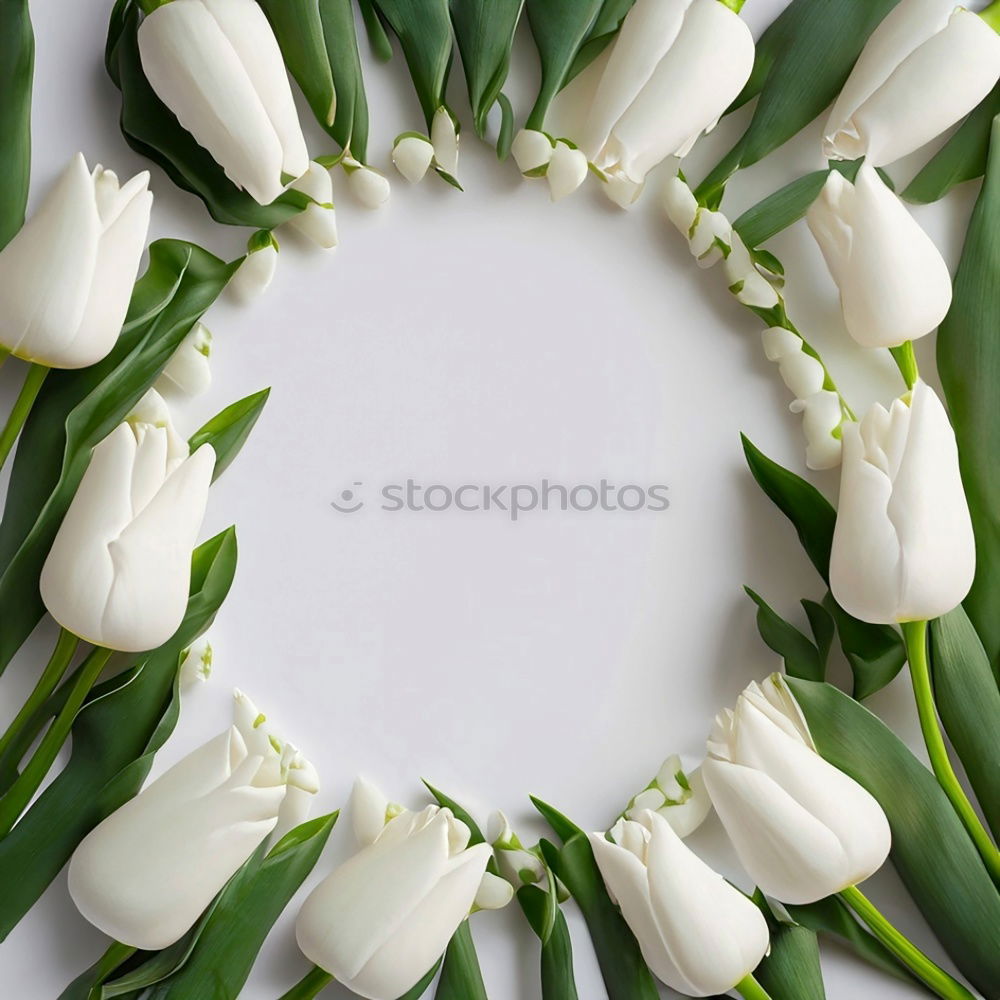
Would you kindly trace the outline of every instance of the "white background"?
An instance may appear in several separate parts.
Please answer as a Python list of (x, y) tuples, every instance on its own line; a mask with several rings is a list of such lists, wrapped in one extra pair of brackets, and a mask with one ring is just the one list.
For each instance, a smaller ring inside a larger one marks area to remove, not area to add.
[[(591, 183), (567, 201), (551, 206), (544, 182), (525, 183), (468, 132), (462, 150), (463, 195), (430, 177), (415, 190), (393, 174), (386, 154), (396, 132), (423, 126), (401, 59), (369, 69), (373, 161), (393, 176), (393, 201), (377, 214), (356, 207), (337, 176), (341, 247), (328, 255), (285, 239), (272, 289), (248, 309), (220, 301), (207, 318), (215, 336), (212, 391), (177, 412), (187, 433), (224, 405), (266, 385), (274, 387), (265, 414), (239, 459), (212, 491), (204, 537), (236, 522), (241, 546), (238, 579), (212, 633), (217, 658), (211, 683), (188, 694), (176, 733), (157, 761), (158, 771), (229, 724), (231, 687), (240, 686), (319, 767), (324, 783), (317, 810), (340, 807), (360, 771), (404, 804), (422, 804), (421, 775), (485, 816), (503, 807), (526, 839), (539, 834), (526, 794), (539, 794), (591, 829), (605, 826), (673, 750), (697, 761), (713, 714), (777, 664), (757, 636), (745, 582), (796, 621), (798, 597), (821, 597), (822, 588), (786, 522), (755, 487), (742, 461), (739, 430), (792, 469), (803, 470), (801, 434), (775, 370), (761, 355), (758, 321), (726, 294), (721, 272), (699, 272), (658, 208), (659, 175), (633, 213), (617, 211)], [(107, 0), (36, 0), (33, 204), (75, 150), (125, 176), (149, 166), (126, 146), (117, 129), (118, 97), (101, 66)], [(410, 478), (426, 483), (612, 482), (668, 483), (671, 506), (665, 514), (530, 512), (515, 524), (499, 513), (384, 513), (375, 501), (379, 486)], [(840, 325), (834, 289), (801, 223), (770, 246), (788, 266), (791, 314), (826, 358), (856, 410), (901, 391), (888, 359), (855, 352)], [(48, 1000), (103, 950), (106, 941), (76, 914), (61, 877), (0, 950), (3, 995)], [(473, 920), (488, 985), (495, 1000), (538, 998), (536, 942), (513, 907)], [(237, 256), (248, 232), (215, 225), (195, 198), (178, 191), (155, 166), (153, 234), (193, 238), (224, 257)], [(769, 161), (737, 177), (725, 204), (731, 216), (821, 161), (816, 125)], [(256, 1000), (276, 998), (307, 969), (292, 936), (295, 902), (273, 933), (243, 995)], [(923, 995), (828, 945), (823, 956), (829, 997), (907, 998)], [(954, 264), (976, 187), (968, 184), (941, 206), (918, 213)], [(12, 665), (0, 686), (5, 717), (11, 715), (33, 680), (55, 634), (46, 624)], [(941, 952), (888, 870), (869, 886), (875, 899), (936, 958)], [(870, 703), (914, 745), (918, 735), (907, 684), (900, 678)], [(536, 85), (536, 58), (522, 29), (509, 92), (523, 113)], [(735, 137), (746, 118), (738, 114), (701, 145), (685, 168), (696, 180)], [(588, 943), (571, 905), (581, 997), (605, 996)], [(742, 878), (713, 818), (691, 842), (738, 881)], [(369, 505), (354, 515), (338, 514), (329, 502), (358, 481)], [(753, 0), (744, 11), (756, 33), (783, 7), (782, 0)], [(4, 408), (12, 400), (21, 366), (10, 363), (0, 377)], [(302, 106), (314, 154), (333, 151)], [(460, 68), (456, 63), (452, 102), (469, 121)], [(905, 180), (925, 154), (894, 171)], [(919, 346), (926, 370), (932, 356), (930, 338)], [(837, 480), (829, 474), (813, 479), (829, 493)]]

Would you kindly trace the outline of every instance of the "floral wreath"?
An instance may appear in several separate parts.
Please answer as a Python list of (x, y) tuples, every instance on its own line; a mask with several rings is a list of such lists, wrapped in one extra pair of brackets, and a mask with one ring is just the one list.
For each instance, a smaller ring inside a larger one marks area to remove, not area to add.
[[(460, 804), (428, 784), (432, 805), (411, 811), (359, 778), (349, 806), (356, 851), (308, 894), (296, 920), (296, 940), (313, 967), (281, 1000), (313, 998), (334, 980), (369, 1000), (413, 1000), (434, 986), (437, 1000), (486, 1000), (469, 917), (516, 900), (539, 941), (543, 1000), (577, 998), (567, 905), (581, 911), (611, 1000), (657, 998), (657, 979), (682, 995), (823, 1000), (818, 938), (836, 936), (869, 965), (943, 998), (1000, 998), (1000, 580), (1000, 476), (1000, 0), (975, 13), (943, 0), (793, 0), (756, 43), (731, 0), (357, 0), (370, 45), (379, 60), (404, 55), (427, 129), (403, 132), (393, 144), (392, 163), (411, 184), (432, 173), (459, 189), (459, 117), (444, 97), (457, 46), (476, 134), (562, 199), (592, 179), (622, 209), (640, 200), (650, 172), (669, 160), (662, 205), (700, 267), (721, 266), (728, 290), (763, 322), (763, 348), (792, 395), (811, 469), (842, 469), (838, 505), (743, 438), (750, 473), (791, 524), (828, 590), (821, 601), (802, 600), (808, 631), (783, 618), (752, 590), (760, 633), (785, 670), (747, 688), (714, 722), (703, 763), (688, 771), (674, 755), (605, 832), (586, 833), (549, 803), (531, 799), (554, 836), (526, 846), (499, 812), (484, 830)], [(1, 0), (0, 5), (0, 144), (7, 170), (0, 191), (0, 353), (26, 363), (23, 385), (0, 433), (0, 466), (14, 453), (0, 530), (0, 669), (6, 666), (47, 613), (61, 627), (53, 651), (0, 740), (0, 938), (11, 931), (65, 866), (75, 906), (113, 942), (60, 998), (230, 999), (239, 996), (268, 932), (319, 860), (339, 813), (308, 819), (320, 786), (315, 768), (237, 691), (233, 726), (143, 787), (180, 713), (180, 690), (211, 671), (207, 632), (237, 569), (234, 528), (196, 545), (210, 486), (236, 456), (263, 411), (267, 390), (232, 403), (187, 439), (175, 429), (163, 395), (207, 390), (212, 337), (200, 318), (224, 290), (248, 302), (271, 282), (286, 227), (328, 250), (338, 241), (330, 171), (343, 170), (352, 195), (372, 209), (389, 199), (389, 180), (369, 163), (367, 104), (352, 0), (116, 0), (104, 60), (121, 97), (121, 128), (129, 144), (201, 200), (219, 223), (253, 227), (245, 255), (229, 263), (182, 239), (155, 240), (138, 279), (153, 201), (147, 172), (125, 181), (76, 155), (27, 221), (33, 43), (27, 0)], [(782, 264), (764, 244), (803, 217), (820, 247), (858, 355), (889, 350), (902, 378), (902, 394), (887, 408), (875, 402), (859, 418), (785, 308)], [(802, 176), (731, 221), (720, 209), (729, 183), (825, 112), (821, 168)], [(903, 202), (935, 202), (957, 184), (983, 177), (955, 279)], [(946, 972), (907, 939), (857, 886), (889, 860), (955, 968)], [(908, 665), (930, 770), (862, 702), (898, 675)], [(754, 102), (746, 132), (697, 186), (677, 165), (720, 116)], [(753, 888), (745, 892), (716, 873), (683, 841), (715, 808)], [(542, 83), (523, 125), (503, 91), (522, 15), (538, 50)], [(546, 131), (553, 99), (584, 70), (598, 83), (579, 136)], [(310, 158), (295, 108), (289, 73), (339, 152)], [(948, 131), (946, 140), (899, 195), (886, 168)], [(919, 374), (912, 342), (936, 330), (941, 397)], [(825, 680), (835, 639), (853, 672), (849, 693)]]

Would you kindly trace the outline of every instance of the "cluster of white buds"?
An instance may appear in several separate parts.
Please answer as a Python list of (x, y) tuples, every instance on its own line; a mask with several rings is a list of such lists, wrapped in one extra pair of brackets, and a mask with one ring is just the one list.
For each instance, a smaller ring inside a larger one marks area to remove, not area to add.
[(711, 803), (699, 768), (685, 773), (680, 757), (675, 754), (665, 760), (653, 780), (640, 792), (631, 799), (622, 815), (625, 820), (638, 820), (641, 813), (647, 810), (657, 813), (667, 820), (678, 835), (683, 838), (694, 832), (704, 821), (711, 810)]

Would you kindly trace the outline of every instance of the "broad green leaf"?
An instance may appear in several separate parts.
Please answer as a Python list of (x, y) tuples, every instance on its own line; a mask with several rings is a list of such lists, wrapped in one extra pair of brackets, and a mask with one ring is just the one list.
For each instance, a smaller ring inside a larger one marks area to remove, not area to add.
[(295, 828), (264, 856), (258, 852), (227, 885), (218, 899), (186, 963), (172, 976), (153, 987), (146, 1000), (188, 1000), (205, 995), (205, 984), (211, 984), (210, 1000), (235, 1000), (245, 984), (258, 953), (272, 926), (315, 865), (337, 820), (337, 812), (309, 821)]
[(561, 909), (557, 908), (551, 934), (541, 947), (541, 978), (542, 1000), (578, 1000), (573, 964), (572, 944), (568, 926)]
[(567, 83), (573, 79), (597, 58), (612, 41), (619, 30), (625, 17), (634, 4), (636, 0), (604, 0), (602, 7), (588, 33), (567, 74)]
[(586, 834), (555, 809), (536, 799), (532, 799), (537, 809), (564, 842), (561, 850), (546, 842), (542, 844), (546, 862), (572, 895), (585, 918), (602, 973), (609, 1000), (657, 1000), (659, 992), (651, 974), (642, 957), (637, 943), (620, 912), (609, 897)]
[(906, 661), (905, 647), (900, 632), (887, 625), (877, 625), (864, 622), (850, 615), (837, 604), (832, 595), (828, 593), (822, 602), (836, 623), (842, 650), (851, 668), (854, 680), (853, 696), (860, 701), (885, 687), (899, 672)]
[(937, 344), (938, 368), (959, 447), (962, 476), (976, 534), (977, 571), (973, 587), (964, 604), (995, 671), (1000, 660), (1000, 465), (997, 461), (1000, 448), (1000, 248), (1000, 122), (994, 122), (986, 178), (974, 210), (954, 282), (953, 305), (939, 328)]
[(772, 1000), (826, 1000), (817, 935), (813, 930), (785, 919), (779, 919), (766, 900), (758, 891), (751, 897), (764, 915), (770, 931), (770, 950), (752, 973)]
[(836, 634), (835, 622), (829, 612), (821, 604), (804, 598), (801, 603), (806, 613), (820, 657), (820, 660), (825, 670), (833, 639)]
[(930, 651), (935, 702), (946, 731), (961, 761), (987, 821), (995, 837), (1000, 837), (1000, 739), (997, 734), (1000, 723), (1000, 690), (982, 644), (964, 610), (960, 607), (930, 623)]
[(453, 53), (453, 39), (448, 0), (373, 0), (376, 8), (399, 40), (428, 128), (437, 109), (445, 105), (445, 93)]
[(742, 137), (696, 190), (699, 200), (716, 208), (727, 180), (738, 168), (754, 164), (787, 141), (821, 113), (836, 98), (872, 31), (899, 0), (793, 0), (757, 42), (754, 73), (734, 106), (739, 106), (754, 95), (759, 95), (750, 124)]
[(526, 128), (542, 130), (548, 110), (555, 96), (567, 83), (581, 49), (588, 40), (604, 7), (603, 0), (526, 0), (526, 13), (541, 63), (541, 80), (540, 91), (526, 123)]
[(932, 774), (878, 718), (851, 698), (827, 684), (788, 678), (788, 684), (804, 713), (816, 746), (824, 758), (859, 782), (877, 799), (887, 814), (892, 832), (891, 858), (908, 891), (956, 966), (986, 996), (995, 996), (1000, 977), (1000, 894), (946, 795)]
[(834, 896), (804, 906), (788, 906), (787, 910), (796, 922), (816, 932), (834, 936), (846, 943), (848, 947), (869, 964), (904, 981), (915, 982), (908, 972), (882, 944), (856, 919), (851, 911), (839, 898)]
[(984, 100), (974, 109), (955, 133), (918, 173), (901, 194), (905, 200), (918, 203), (928, 203), (941, 199), (954, 185), (982, 176), (986, 170), (993, 120), (1000, 111), (1000, 84), (998, 84)]
[(213, 479), (217, 479), (241, 450), (257, 421), (269, 396), (270, 389), (264, 389), (229, 405), (194, 433), (189, 440), (189, 446), (192, 453), (204, 444), (210, 444), (216, 452), (216, 462)]
[(176, 185), (200, 197), (214, 218), (221, 223), (271, 229), (303, 210), (311, 202), (306, 196), (297, 191), (286, 191), (270, 205), (262, 206), (232, 182), (204, 147), (200, 146), (156, 95), (143, 73), (138, 49), (137, 32), (141, 18), (138, 0), (119, 0), (112, 14), (106, 50), (106, 62), (112, 79), (122, 94), (121, 129), (126, 140), (135, 151), (159, 164)]
[(435, 995), (438, 1000), (487, 1000), (487, 994), (468, 920), (465, 919), (451, 938), (441, 965), (441, 974)]
[(59, 996), (57, 1000), (100, 1000), (99, 986), (111, 975), (128, 964), (134, 953), (130, 947), (114, 941), (100, 959), (71, 982)]
[(785, 670), (789, 675), (814, 680), (823, 680), (825, 676), (825, 662), (815, 644), (791, 624), (779, 616), (759, 595), (746, 586), (745, 591), (758, 607), (757, 624), (761, 637), (768, 646), (782, 658)]
[(350, 0), (257, 0), (269, 19), (279, 43), (285, 63), (307, 100), (319, 124), (345, 150), (362, 162), (366, 160), (369, 123), (368, 108), (355, 28), (354, 15)]
[(392, 45), (381, 17), (372, 0), (358, 0), (358, 5), (360, 9), (371, 49), (376, 59), (381, 62), (388, 62), (392, 56)]
[(3, 183), (0, 187), (0, 250), (4, 247), (21, 227), (24, 221), (30, 178), (31, 144), (31, 104), (34, 57), (34, 39), (27, 0), (0, 0), (0, 160), (4, 165)]
[(508, 75), (515, 30), (524, 5), (524, 0), (450, 0), (451, 17), (464, 71), (476, 132), (481, 138), (485, 134), (488, 113), (498, 100)]
[(174, 728), (179, 709), (175, 684), (180, 652), (208, 627), (229, 590), (236, 568), (236, 538), (231, 528), (200, 546), (193, 554), (191, 592), (183, 625), (169, 642), (151, 654), (131, 654), (118, 663), (124, 670), (94, 689), (74, 722), (70, 760), (0, 843), (0, 881), (5, 887), (0, 903), (0, 940), (5, 938), (68, 861), (79, 842), (100, 821), (137, 793), (149, 772), (154, 756)]
[(75, 371), (52, 371), (45, 383), (19, 440), (0, 526), (0, 667), (1, 671), (40, 620), (45, 610), (38, 592), (38, 578), (51, 543), (88, 464), (91, 450), (119, 423), (154, 382), (186, 334), (224, 288), (239, 262), (227, 264), (199, 247), (182, 241), (158, 240), (149, 247), (149, 267), (135, 287), (125, 325), (113, 351), (98, 365)]

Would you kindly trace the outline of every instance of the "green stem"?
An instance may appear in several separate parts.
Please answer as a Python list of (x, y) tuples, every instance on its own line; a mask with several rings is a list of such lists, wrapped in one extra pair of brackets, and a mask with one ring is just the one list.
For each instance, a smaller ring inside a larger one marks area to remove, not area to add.
[(0, 800), (0, 838), (7, 835), (42, 783), (71, 731), (73, 723), (86, 698), (111, 656), (112, 650), (102, 647), (97, 647), (91, 651), (76, 675), (64, 705), (43, 737), (38, 747), (19, 776)]
[(927, 653), (927, 621), (903, 622), (902, 627), (920, 724), (925, 743), (935, 775), (969, 833), (994, 881), (1000, 886), (1000, 851), (993, 842), (961, 786), (950, 761), (935, 707)]
[(735, 989), (747, 1000), (771, 1000), (769, 995), (752, 974), (748, 974), (740, 982), (735, 985)]
[(310, 1000), (317, 995), (329, 984), (333, 981), (334, 977), (321, 968), (316, 966), (294, 986), (282, 996), (279, 1000)]
[(841, 891), (840, 896), (862, 920), (873, 934), (904, 966), (910, 970), (935, 993), (946, 1000), (975, 1000), (974, 995), (961, 984), (938, 966), (897, 929), (886, 918), (855, 885)]
[(44, 381), (50, 370), (45, 366), (33, 363), (28, 370), (24, 383), (4, 426), (0, 432), (0, 469), (4, 464), (28, 417)]
[(24, 729), (30, 719), (41, 709), (60, 681), (68, 668), (79, 642), (78, 637), (65, 629), (61, 629), (55, 648), (39, 679), (27, 700), (0, 739), (0, 760)]
[(994, 0), (986, 8), (978, 12), (980, 17), (991, 27), (1000, 34), (1000, 0)]
[(0, 345), (0, 368), (11, 354), (10, 350), (4, 346)]
[(912, 341), (907, 341), (896, 347), (890, 348), (890, 352), (895, 361), (906, 384), (908, 390), (912, 390), (919, 377), (919, 372)]
[(722, 5), (730, 9), (735, 13), (739, 14), (744, 4), (745, 0), (719, 0)]

